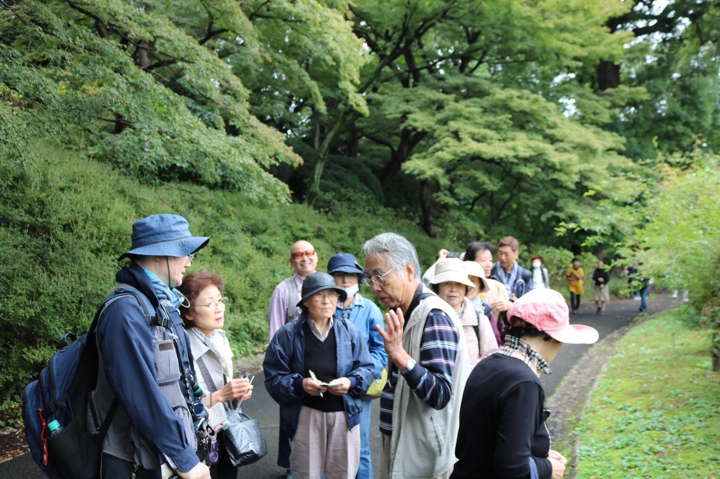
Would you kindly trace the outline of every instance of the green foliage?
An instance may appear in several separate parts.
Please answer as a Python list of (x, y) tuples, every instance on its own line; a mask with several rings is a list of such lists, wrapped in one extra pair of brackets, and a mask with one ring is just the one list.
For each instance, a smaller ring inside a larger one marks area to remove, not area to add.
[[(132, 222), (152, 213), (172, 212), (186, 216), (194, 234), (211, 236), (210, 244), (199, 253), (190, 271), (205, 269), (218, 272), (226, 279), (226, 292), (230, 299), (226, 324), (233, 349), (240, 355), (258, 352), (267, 341), (267, 307), (274, 287), (293, 272), (289, 262), (289, 247), (297, 239), (312, 241), (319, 255), (319, 269), (324, 271), (328, 258), (336, 252), (345, 251), (358, 255), (364, 241), (381, 232), (397, 230), (416, 245), (423, 263), (428, 266), (442, 245), (422, 232), (415, 223), (380, 208), (366, 209), (363, 204), (338, 203), (333, 210), (322, 213), (307, 206), (282, 204), (269, 206), (236, 192), (183, 183), (144, 185), (96, 161), (52, 147), (22, 144), (24, 160), (13, 159), (16, 144), (0, 141), (0, 201), (5, 207), (0, 210), (0, 301), (7, 306), (0, 315), (0, 354), (4, 359), (0, 371), (1, 403), (12, 408), (13, 400), (8, 398), (33, 377), (54, 352), (54, 341), (66, 331), (82, 332), (87, 329), (96, 309), (113, 287), (115, 273), (121, 265), (115, 259), (128, 248)], [(13, 136), (13, 116), (7, 116), (8, 122), (0, 122), (0, 135)], [(14, 125), (21, 129), (24, 125), (17, 121)]]
[(579, 435), (578, 478), (676, 478), (715, 477), (720, 471), (720, 458), (716, 447), (720, 438), (720, 410), (717, 403), (720, 385), (710, 366), (710, 357), (706, 351), (706, 333), (689, 329), (671, 312), (636, 327), (616, 344), (616, 354), (607, 365), (574, 432)]
[[(664, 176), (655, 193), (648, 201), (645, 213), (647, 220), (631, 238), (627, 256), (635, 254), (638, 261), (643, 261), (646, 274), (655, 277), (655, 282), (671, 289), (690, 290), (690, 302), (702, 312), (706, 325), (720, 330), (720, 304), (717, 299), (720, 292), (719, 269), (720, 253), (720, 212), (717, 207), (717, 192), (720, 187), (720, 157), (697, 151), (692, 160), (694, 166), (686, 170), (665, 166), (663, 170)], [(671, 157), (666, 161), (684, 163), (683, 158)]]
[[(284, 143), (284, 136), (263, 124), (248, 112), (248, 91), (222, 60), (176, 26), (162, 13), (142, 5), (115, 0), (78, 4), (72, 1), (38, 2), (29, 0), (21, 2), (14, 10), (0, 10), (0, 22), (4, 25), (0, 39), (0, 89), (5, 92), (6, 107), (12, 107), (15, 115), (25, 116), (35, 138), (51, 137), (67, 147), (81, 151), (144, 178), (183, 179), (215, 187), (242, 189), (246, 195), (260, 199), (287, 200), (288, 188), (263, 169), (279, 162), (296, 164), (301, 160)], [(206, 114), (196, 111), (201, 103)]]

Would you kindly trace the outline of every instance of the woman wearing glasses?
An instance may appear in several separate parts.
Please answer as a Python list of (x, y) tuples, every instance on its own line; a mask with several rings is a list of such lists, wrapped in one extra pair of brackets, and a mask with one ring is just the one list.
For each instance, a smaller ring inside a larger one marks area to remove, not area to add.
[(290, 469), (294, 479), (319, 479), (325, 475), (327, 479), (349, 479), (355, 477), (359, 465), (360, 451), (360, 424), (363, 398), (373, 379), (374, 364), (359, 330), (353, 323), (336, 314), (338, 301), (346, 301), (346, 292), (336, 286), (333, 277), (325, 273), (312, 273), (303, 282), (301, 300), (298, 305), (303, 311), (298, 319), (283, 326), (273, 338), (267, 350), (264, 363), (265, 385), (272, 398), (280, 404), (281, 430), (291, 441)]
[[(216, 404), (225, 402), (228, 407), (233, 408), (235, 400), (245, 400), (251, 397), (253, 387), (247, 378), (234, 379), (232, 360), (233, 355), (227, 338), (223, 330), (225, 309), (228, 298), (224, 297), (221, 292), (224, 286), (224, 280), (214, 272), (200, 272), (186, 277), (178, 289), (188, 300), (181, 309), (181, 317), (189, 337), (198, 382), (206, 393), (205, 404), (208, 409)], [(222, 444), (218, 444), (219, 457), (210, 469), (212, 479), (237, 479), (238, 468), (233, 466), (228, 457)]]

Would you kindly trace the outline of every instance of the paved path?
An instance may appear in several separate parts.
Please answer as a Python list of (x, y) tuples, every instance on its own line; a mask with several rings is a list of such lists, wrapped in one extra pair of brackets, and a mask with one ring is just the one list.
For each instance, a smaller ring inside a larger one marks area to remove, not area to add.
[[(254, 382), (256, 386), (253, 398), (242, 406), (245, 412), (259, 421), (269, 449), (269, 454), (257, 463), (240, 469), (239, 478), (266, 479), (275, 479), (284, 477), (284, 470), (276, 466), (279, 414), (278, 406), (269, 396), (263, 386), (263, 371), (257, 371)], [(582, 304), (578, 315), (573, 315), (570, 322), (593, 326), (598, 330), (602, 339), (616, 330), (629, 324), (638, 314), (639, 301), (627, 300), (611, 301), (604, 316), (596, 316), (594, 304)], [(541, 378), (545, 388), (547, 397), (551, 396), (566, 374), (591, 346), (565, 345), (551, 365), (553, 374), (545, 375)], [(39, 479), (43, 478), (28, 453), (0, 465), (0, 479)], [(371, 437), (371, 446), (373, 458), (380, 458), (380, 434), (378, 430), (379, 406), (377, 400), (373, 402)], [(658, 312), (670, 306), (672, 302), (668, 296), (661, 295), (650, 299), (650, 313)], [(377, 460), (373, 464), (376, 477), (378, 473)]]

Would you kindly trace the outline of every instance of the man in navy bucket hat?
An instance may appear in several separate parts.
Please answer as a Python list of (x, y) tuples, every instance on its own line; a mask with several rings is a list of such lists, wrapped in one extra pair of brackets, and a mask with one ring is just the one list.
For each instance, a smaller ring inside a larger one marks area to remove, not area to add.
[[(159, 479), (172, 471), (183, 479), (210, 479), (209, 469), (198, 457), (194, 422), (201, 422), (207, 413), (199, 400), (202, 392), (197, 390), (188, 339), (182, 325), (178, 308), (190, 306), (176, 287), (182, 284), (185, 271), (191, 265), (195, 253), (207, 245), (210, 238), (192, 236), (186, 218), (173, 214), (155, 214), (134, 222), (131, 237), (131, 248), (118, 259), (130, 258), (131, 262), (116, 274), (118, 285), (101, 314), (96, 336), (101, 365), (96, 388), (90, 399), (90, 409), (96, 411), (101, 423), (108, 414), (114, 414), (103, 444), (102, 479)], [(119, 404), (116, 413), (109, 413), (115, 403)], [(144, 310), (154, 317), (149, 320)]]

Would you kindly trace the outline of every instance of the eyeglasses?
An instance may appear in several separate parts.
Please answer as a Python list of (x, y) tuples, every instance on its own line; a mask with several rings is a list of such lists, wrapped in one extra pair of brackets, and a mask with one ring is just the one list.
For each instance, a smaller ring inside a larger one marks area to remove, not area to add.
[(315, 300), (320, 301), (329, 300), (332, 302), (338, 301), (340, 294), (334, 291), (322, 291), (324, 292), (317, 293), (312, 296)]
[(206, 307), (212, 309), (216, 309), (220, 307), (223, 307), (228, 303), (229, 299), (228, 297), (224, 297), (220, 299), (216, 301), (217, 300), (212, 300), (210, 301), (206, 304), (199, 304), (196, 306), (201, 306)]
[(383, 274), (381, 274), (374, 276), (368, 276), (363, 279), (363, 283), (367, 286), (372, 286), (373, 284), (380, 285), (385, 285), (385, 277), (395, 269), (393, 268)]
[(308, 257), (312, 257), (317, 253), (313, 250), (309, 250), (311, 251), (297, 252), (291, 254), (292, 258), (297, 259), (301, 259), (303, 256)]
[(192, 263), (193, 259), (194, 261), (195, 254), (192, 253), (187, 256), (187, 263)]

